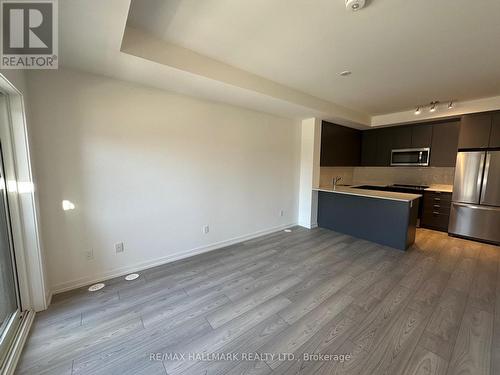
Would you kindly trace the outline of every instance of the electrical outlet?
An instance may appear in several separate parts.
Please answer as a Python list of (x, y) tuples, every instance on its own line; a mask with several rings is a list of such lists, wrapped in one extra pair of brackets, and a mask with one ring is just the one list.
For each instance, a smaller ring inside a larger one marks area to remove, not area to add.
[(282, 208), (280, 211), (280, 217), (283, 217), (284, 215), (284, 211)]
[(115, 249), (116, 253), (120, 253), (124, 252), (124, 246), (123, 242), (119, 242), (121, 243), (116, 243), (115, 245)]
[(93, 249), (88, 249), (83, 252), (86, 260), (89, 261), (93, 259), (94, 259)]
[(205, 225), (202, 227), (202, 231), (204, 234), (208, 234), (210, 230), (209, 225)]

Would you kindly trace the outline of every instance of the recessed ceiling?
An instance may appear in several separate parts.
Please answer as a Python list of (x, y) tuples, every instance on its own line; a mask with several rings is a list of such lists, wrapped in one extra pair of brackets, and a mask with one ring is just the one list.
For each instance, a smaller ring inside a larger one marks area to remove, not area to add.
[[(244, 1), (221, 0), (132, 0), (128, 23), (166, 41), (327, 101), (372, 115), (403, 111), (434, 100), (465, 100), (500, 95), (500, 21), (500, 0), (481, 0), (480, 4), (469, 0), (426, 0), (412, 1), (390, 0), (372, 0), (362, 11), (350, 12), (345, 9), (344, 0), (262, 0)], [(352, 71), (351, 75), (342, 78), (339, 73), (346, 70)]]
[[(130, 6), (130, 0), (111, 0), (92, 2), (85, 0), (66, 0), (59, 2), (59, 69), (74, 69), (96, 74), (102, 77), (95, 81), (101, 86), (105, 81), (104, 76), (154, 88), (169, 92), (245, 108), (252, 110), (295, 119), (316, 117), (335, 120), (346, 125), (361, 126), (370, 124), (370, 118), (364, 115), (354, 114), (330, 103), (315, 99), (304, 94), (301, 96), (287, 88), (271, 87), (280, 94), (270, 94), (264, 90), (257, 90), (226, 82), (188, 71), (185, 67), (178, 67), (160, 63), (137, 54), (124, 52), (122, 49), (126, 33), (126, 24)], [(272, 81), (262, 79), (257, 83), (269, 88)], [(168, 54), (170, 50), (164, 51), (161, 46), (157, 50), (163, 54)], [(54, 69), (43, 73), (44, 74), (58, 74)], [(254, 84), (255, 78), (242, 76)], [(28, 74), (42, 74), (41, 71), (29, 71)], [(203, 64), (209, 60), (200, 55)], [(142, 45), (131, 45), (141, 50)], [(150, 43), (149, 35), (145, 44)], [(179, 60), (179, 56), (174, 56), (174, 60)], [(235, 74), (241, 79), (242, 74)]]

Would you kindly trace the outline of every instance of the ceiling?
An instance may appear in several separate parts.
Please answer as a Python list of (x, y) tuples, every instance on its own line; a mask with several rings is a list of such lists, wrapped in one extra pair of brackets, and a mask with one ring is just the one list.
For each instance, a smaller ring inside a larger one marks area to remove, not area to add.
[[(111, 0), (90, 2), (86, 0), (65, 0), (59, 2), (59, 69), (70, 68), (147, 86), (216, 102), (220, 102), (285, 117), (300, 119), (310, 117), (323, 116), (322, 112), (284, 100), (241, 88), (191, 73), (123, 52), (121, 48), (130, 4), (130, 0)], [(54, 74), (57, 72), (45, 70), (42, 74)]]
[[(481, 8), (472, 6), (478, 2), (460, 0), (420, 1), (371, 0), (365, 10), (355, 13), (345, 11), (342, 0), (248, 0), (111, 0), (101, 1), (65, 0), (59, 2), (59, 68), (71, 68), (181, 94), (296, 119), (315, 117), (353, 127), (362, 128), (420, 121), (500, 108), (500, 50), (496, 44), (500, 37), (500, 23), (494, 21), (500, 11), (500, 2), (496, 0), (481, 0)], [(413, 114), (415, 105), (452, 98), (458, 101), (451, 111), (445, 104), (436, 112), (423, 111), (418, 117)], [(347, 68), (354, 73), (348, 77), (340, 77), (337, 73)], [(42, 74), (56, 74), (53, 70)]]
[[(412, 1), (390, 0), (371, 0), (366, 8), (357, 12), (346, 12), (343, 0), (254, 0), (250, 1), (218, 0), (132, 0), (128, 19), (128, 24), (169, 42), (320, 99), (373, 116), (407, 110), (434, 100), (465, 100), (500, 95), (500, 21), (500, 1), (496, 0), (426, 0)], [(341, 77), (338, 73), (345, 70), (353, 71), (351, 76)]]

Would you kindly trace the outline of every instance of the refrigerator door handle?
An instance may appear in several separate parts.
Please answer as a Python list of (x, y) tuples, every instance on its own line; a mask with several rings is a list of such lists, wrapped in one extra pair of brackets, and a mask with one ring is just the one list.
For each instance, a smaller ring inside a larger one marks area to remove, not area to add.
[(483, 209), (487, 210), (489, 209), (493, 210), (496, 208), (491, 208), (487, 206), (483, 206), (471, 204), (466, 203), (454, 202), (452, 204), (453, 206), (470, 208), (475, 209)]
[(481, 196), (480, 203), (483, 204), (485, 199), (486, 190), (488, 181), (489, 170), (491, 161), (491, 153), (487, 151), (486, 160), (486, 161), (484, 169), (484, 176), (482, 184), (481, 192)]
[(480, 161), (479, 170), (479, 172), (477, 176), (477, 180), (476, 185), (477, 183), (477, 188), (481, 195), (480, 198), (479, 203), (481, 202), (484, 189), (481, 189), (481, 188), (486, 186), (486, 184), (483, 184), (484, 169), (485, 161), (485, 153), (482, 153)]

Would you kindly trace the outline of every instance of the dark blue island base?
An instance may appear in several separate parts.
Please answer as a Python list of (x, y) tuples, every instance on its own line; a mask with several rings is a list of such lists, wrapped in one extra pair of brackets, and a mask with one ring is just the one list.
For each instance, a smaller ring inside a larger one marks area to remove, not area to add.
[(415, 242), (419, 199), (409, 201), (385, 199), (355, 195), (343, 194), (332, 192), (318, 191), (318, 226), (357, 237), (402, 250), (408, 249)]

